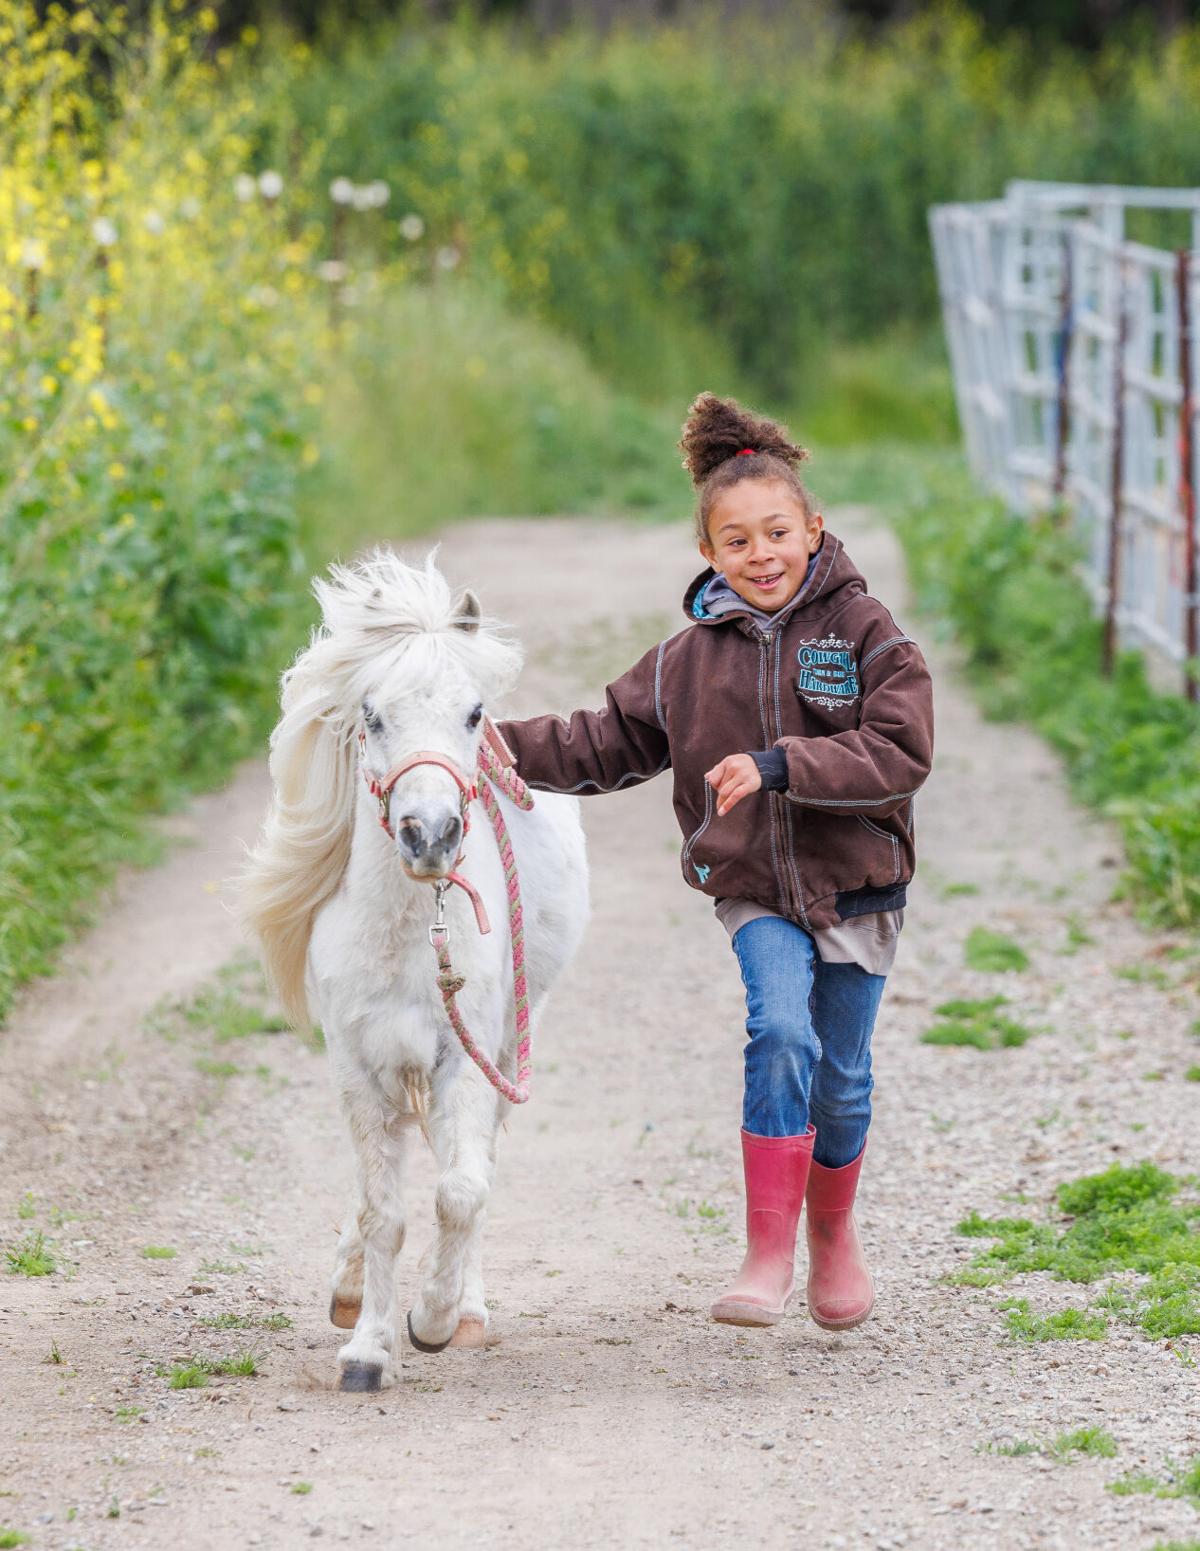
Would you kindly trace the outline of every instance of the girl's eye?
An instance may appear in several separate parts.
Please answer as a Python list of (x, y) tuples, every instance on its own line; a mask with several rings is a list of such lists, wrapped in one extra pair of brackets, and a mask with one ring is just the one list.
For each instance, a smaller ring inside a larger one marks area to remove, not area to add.
[(474, 730), (479, 724), (481, 720), (483, 712), (482, 704), (475, 707), (468, 716), (466, 724), (469, 730)]
[(779, 538), (786, 537), (789, 530), (783, 529), (772, 530), (771, 538)]

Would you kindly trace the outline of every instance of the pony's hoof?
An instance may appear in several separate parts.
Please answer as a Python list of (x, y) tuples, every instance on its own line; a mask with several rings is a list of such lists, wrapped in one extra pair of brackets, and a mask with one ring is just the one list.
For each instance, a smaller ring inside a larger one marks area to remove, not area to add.
[(361, 1311), (361, 1300), (352, 1300), (340, 1298), (336, 1293), (331, 1297), (329, 1316), (332, 1324), (338, 1328), (351, 1330), (355, 1328)]
[(488, 1344), (487, 1327), (484, 1320), (474, 1316), (465, 1316), (459, 1320), (458, 1326), (450, 1339), (449, 1345), (454, 1348), (467, 1349), (482, 1349)]
[(427, 1354), (438, 1354), (447, 1348), (453, 1339), (453, 1335), (440, 1343), (426, 1343), (416, 1336), (413, 1325), (411, 1310), (407, 1315), (407, 1329), (410, 1342), (417, 1351)]
[(342, 1366), (339, 1387), (341, 1392), (376, 1393), (382, 1390), (383, 1370), (382, 1365), (352, 1360)]

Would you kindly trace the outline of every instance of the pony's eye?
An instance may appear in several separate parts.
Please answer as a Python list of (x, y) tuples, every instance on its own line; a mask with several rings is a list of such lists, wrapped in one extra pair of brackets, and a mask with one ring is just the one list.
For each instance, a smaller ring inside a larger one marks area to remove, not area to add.
[(381, 719), (369, 703), (364, 702), (362, 707), (365, 724), (368, 730), (374, 734), (380, 733), (383, 729), (383, 724)]
[(476, 706), (468, 716), (466, 724), (469, 730), (474, 730), (479, 724), (483, 714), (483, 708), (481, 704)]

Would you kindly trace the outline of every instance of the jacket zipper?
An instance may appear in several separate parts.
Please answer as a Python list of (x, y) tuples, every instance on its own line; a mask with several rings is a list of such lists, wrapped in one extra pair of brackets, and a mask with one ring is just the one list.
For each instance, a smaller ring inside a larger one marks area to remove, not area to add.
[(705, 831), (712, 820), (714, 804), (714, 789), (706, 783), (704, 816), (702, 822), (686, 841), (681, 856), (681, 865), (684, 872), (685, 880), (691, 883), (691, 879), (687, 875), (687, 869), (689, 865), (693, 847)]
[[(794, 833), (795, 815), (788, 803), (785, 794), (779, 793), (779, 801), (786, 856), (797, 916), (807, 929), (810, 925), (804, 904), (802, 884), (796, 857)], [(774, 701), (777, 711), (780, 704), (780, 685), (782, 637), (776, 643), (774, 670)], [(782, 737), (782, 715), (777, 715), (776, 737)]]
[[(785, 914), (793, 914), (791, 894), (781, 862), (778, 793), (767, 793), (770, 824), (770, 838), (772, 862), (779, 898)], [(770, 748), (773, 744), (769, 703), (769, 657), (773, 636), (771, 632), (760, 630), (759, 700), (759, 705), (765, 748)]]

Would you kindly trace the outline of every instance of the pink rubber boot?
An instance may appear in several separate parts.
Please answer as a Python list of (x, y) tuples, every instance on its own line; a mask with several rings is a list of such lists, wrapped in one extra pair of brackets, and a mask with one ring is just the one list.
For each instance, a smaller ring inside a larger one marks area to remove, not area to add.
[(805, 1135), (778, 1138), (764, 1137), (741, 1130), (747, 1210), (747, 1250), (735, 1283), (710, 1307), (713, 1320), (739, 1325), (766, 1326), (779, 1321), (794, 1290), (794, 1261), (797, 1226), (804, 1199), (816, 1129), (810, 1125)]
[(858, 1178), (866, 1145), (856, 1158), (842, 1168), (830, 1169), (813, 1161), (806, 1187), (806, 1224), (809, 1259), (807, 1294), (809, 1311), (814, 1322), (827, 1330), (849, 1329), (865, 1321), (873, 1310), (875, 1295), (874, 1284), (866, 1264), (853, 1213)]

